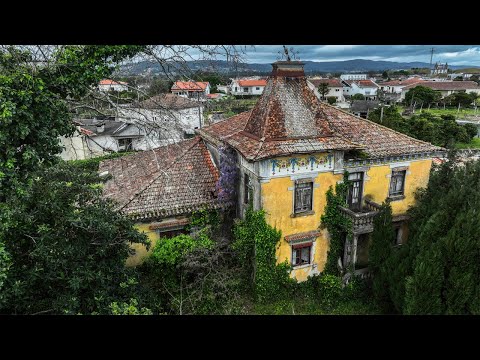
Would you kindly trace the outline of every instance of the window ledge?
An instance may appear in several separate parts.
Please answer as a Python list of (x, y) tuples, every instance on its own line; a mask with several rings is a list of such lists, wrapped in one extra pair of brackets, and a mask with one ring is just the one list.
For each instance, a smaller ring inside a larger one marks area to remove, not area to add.
[(390, 196), (387, 198), (391, 201), (397, 201), (402, 200), (406, 198), (405, 195), (393, 195), (395, 196)]
[(309, 211), (298, 213), (293, 213), (289, 216), (293, 218), (298, 217), (313, 215), (315, 214), (315, 211), (311, 210), (313, 211)]
[(314, 265), (310, 263), (310, 264), (299, 265), (297, 266), (293, 265), (293, 269), (292, 270), (302, 269), (306, 268), (311, 267)]

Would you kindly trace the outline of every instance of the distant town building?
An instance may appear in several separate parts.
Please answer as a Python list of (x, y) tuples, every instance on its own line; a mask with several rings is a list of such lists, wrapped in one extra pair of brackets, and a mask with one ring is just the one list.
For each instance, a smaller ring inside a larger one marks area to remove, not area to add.
[(448, 72), (448, 63), (443, 64), (436, 62), (433, 69), (431, 69), (431, 75), (447, 74)]
[(194, 100), (205, 100), (207, 95), (210, 94), (210, 86), (209, 82), (182, 81), (177, 81), (172, 85), (171, 92), (176, 95)]
[(313, 90), (317, 98), (321, 99), (321, 94), (317, 91), (321, 83), (327, 83), (329, 91), (324, 97), (335, 97), (337, 102), (341, 102), (345, 101), (343, 94), (343, 87), (342, 82), (338, 79), (314, 78), (309, 78), (307, 82), (308, 87)]
[(411, 89), (417, 86), (421, 85), (440, 92), (443, 98), (457, 92), (468, 92), (466, 93), (474, 92), (480, 95), (480, 86), (476, 82), (472, 81), (426, 81), (424, 82), (418, 83), (406, 86), (402, 89), (401, 98), (399, 99), (403, 100), (407, 92)]
[(367, 118), (369, 113), (370, 112), (375, 109), (379, 106), (379, 101), (359, 100), (354, 100), (351, 105), (350, 112), (357, 116), (364, 118)]
[(406, 86), (418, 83), (425, 82), (421, 77), (418, 76), (414, 76), (404, 80), (395, 80), (379, 83), (378, 84), (381, 90), (387, 93), (401, 94), (403, 88)]
[(340, 77), (341, 80), (367, 80), (367, 74), (342, 74)]
[(76, 126), (76, 131), (72, 137), (61, 137), (60, 140), (64, 148), (63, 152), (60, 155), (63, 160), (80, 160), (105, 155), (114, 152), (152, 149), (160, 146), (159, 136), (157, 132), (140, 127), (133, 124), (120, 121), (89, 119), (77, 119), (73, 121)]
[(222, 92), (226, 94), (228, 94), (230, 91), (229, 85), (217, 85), (217, 91)]
[(343, 90), (343, 94), (345, 98), (350, 97), (356, 94), (361, 94), (368, 100), (376, 100), (377, 91), (379, 87), (377, 84), (370, 80), (342, 80)]
[(99, 82), (98, 87), (99, 91), (105, 92), (112, 91), (119, 91), (117, 92), (123, 91), (127, 91), (128, 89), (128, 83), (120, 81), (116, 81), (109, 79), (104, 79)]
[(260, 95), (262, 94), (267, 82), (266, 79), (232, 79), (232, 83), (230, 85), (230, 93), (234, 95)]
[(204, 107), (202, 102), (193, 101), (183, 97), (172, 94), (160, 94), (138, 103), (135, 103), (119, 110), (119, 119), (128, 122), (132, 122), (147, 128), (160, 129), (162, 141), (162, 145), (180, 141), (194, 135), (194, 130), (203, 126), (204, 121), (203, 116)]

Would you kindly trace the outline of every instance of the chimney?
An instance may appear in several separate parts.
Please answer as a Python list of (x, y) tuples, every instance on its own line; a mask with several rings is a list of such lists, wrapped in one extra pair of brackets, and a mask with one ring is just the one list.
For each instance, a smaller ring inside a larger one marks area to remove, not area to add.
[(298, 61), (278, 61), (272, 64), (272, 71), (271, 76), (274, 77), (297, 78), (305, 77), (304, 68), (305, 63)]
[(100, 124), (99, 123), (96, 127), (96, 132), (99, 133), (103, 133), (104, 131), (104, 123)]

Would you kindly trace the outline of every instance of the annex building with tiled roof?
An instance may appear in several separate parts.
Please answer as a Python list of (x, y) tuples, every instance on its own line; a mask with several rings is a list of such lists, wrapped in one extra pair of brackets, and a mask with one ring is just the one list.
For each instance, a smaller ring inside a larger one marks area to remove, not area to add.
[[(154, 243), (158, 240), (159, 236), (171, 236), (182, 232), (189, 223), (189, 218), (195, 211), (204, 210), (220, 210), (230, 208), (233, 203), (218, 200), (216, 184), (220, 175), (204, 142), (200, 137), (196, 137), (174, 144), (117, 158), (102, 161), (99, 166), (99, 173), (109, 177), (103, 188), (103, 196), (114, 201), (118, 210), (138, 223), (138, 228), (146, 233)], [(137, 254), (129, 259), (130, 264), (138, 264), (146, 255), (146, 249), (141, 245), (136, 245)]]
[(403, 87), (402, 90), (400, 100), (404, 99), (406, 94), (409, 90), (414, 88), (418, 86), (423, 86), (431, 89), (440, 92), (442, 97), (445, 97), (454, 93), (459, 92), (464, 92), (468, 93), (472, 92), (476, 93), (480, 96), (480, 86), (474, 81), (425, 81), (416, 83)]

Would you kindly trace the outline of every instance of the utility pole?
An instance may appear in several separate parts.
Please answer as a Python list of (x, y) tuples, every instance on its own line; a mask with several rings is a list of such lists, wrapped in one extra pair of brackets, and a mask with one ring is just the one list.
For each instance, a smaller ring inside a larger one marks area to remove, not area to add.
[(430, 66), (430, 70), (432, 70), (432, 63), (433, 59), (434, 47), (432, 47), (431, 50)]

